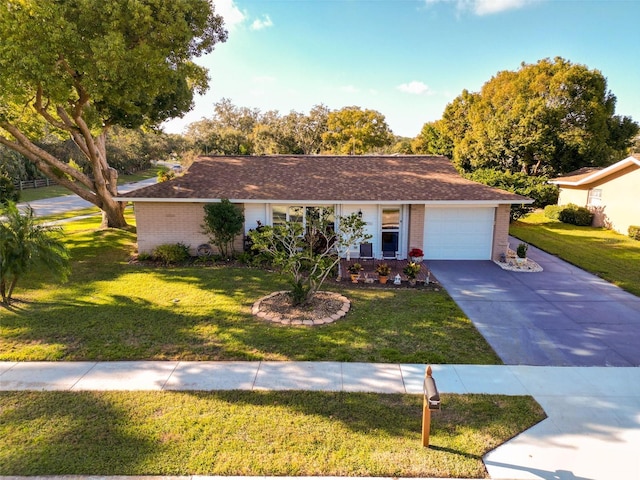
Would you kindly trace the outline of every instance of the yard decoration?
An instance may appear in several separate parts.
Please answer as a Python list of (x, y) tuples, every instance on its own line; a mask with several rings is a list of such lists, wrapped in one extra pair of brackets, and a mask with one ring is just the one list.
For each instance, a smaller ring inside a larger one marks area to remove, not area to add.
[(409, 253), (410, 260), (414, 263), (421, 263), (423, 260), (424, 254), (422, 250), (418, 248), (412, 248)]
[(360, 263), (355, 263), (347, 267), (348, 272), (349, 271), (351, 278), (352, 283), (358, 283), (358, 279), (360, 275), (360, 271), (362, 270), (362, 267)]
[(391, 272), (391, 270), (390, 266), (386, 263), (381, 263), (383, 264), (379, 264), (376, 268), (376, 273), (377, 273), (379, 277), (378, 277), (380, 284), (386, 284), (388, 280), (388, 277)]
[(410, 262), (403, 268), (403, 272), (409, 280), (409, 284), (413, 287), (416, 283), (416, 275), (420, 272), (421, 266), (414, 262)]

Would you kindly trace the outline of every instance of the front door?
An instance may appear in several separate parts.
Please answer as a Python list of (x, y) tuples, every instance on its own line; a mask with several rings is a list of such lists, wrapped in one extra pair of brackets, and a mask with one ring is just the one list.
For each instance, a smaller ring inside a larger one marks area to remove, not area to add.
[(383, 207), (382, 210), (381, 235), (381, 242), (383, 258), (396, 258), (398, 254), (400, 242), (400, 227), (401, 211), (399, 207)]

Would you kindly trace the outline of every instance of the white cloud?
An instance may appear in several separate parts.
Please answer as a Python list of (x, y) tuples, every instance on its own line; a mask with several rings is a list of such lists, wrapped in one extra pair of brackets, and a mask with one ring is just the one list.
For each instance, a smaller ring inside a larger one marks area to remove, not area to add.
[(241, 24), (247, 16), (235, 5), (234, 0), (215, 0), (214, 6), (215, 12), (224, 18), (225, 27), (228, 29), (233, 29), (237, 25)]
[(428, 94), (432, 93), (428, 85), (422, 82), (418, 81), (413, 81), (411, 82), (402, 84), (397, 87), (397, 89), (405, 93), (417, 95)]
[(253, 30), (260, 30), (273, 26), (273, 23), (269, 16), (270, 15), (264, 15), (262, 19), (257, 19), (252, 23), (250, 28)]
[(542, 0), (425, 0), (427, 5), (438, 3), (454, 3), (458, 12), (470, 11), (480, 16), (493, 14), (505, 11), (519, 9), (533, 3), (538, 2)]

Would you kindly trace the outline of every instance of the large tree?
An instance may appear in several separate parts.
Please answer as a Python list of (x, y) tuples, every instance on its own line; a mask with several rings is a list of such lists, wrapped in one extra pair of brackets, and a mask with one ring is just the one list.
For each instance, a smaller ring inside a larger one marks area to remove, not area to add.
[(213, 116), (190, 124), (187, 131), (187, 137), (199, 151), (205, 154), (241, 155), (282, 154), (316, 154), (322, 151), (322, 135), (327, 129), (328, 108), (323, 105), (315, 105), (307, 115), (294, 111), (284, 116), (274, 109), (263, 114), (259, 109), (234, 106), (230, 99), (223, 99), (214, 105)]
[[(20, 153), (36, 165), (39, 170), (102, 210), (104, 226), (121, 228), (127, 225), (123, 215), (124, 205), (113, 198), (117, 193), (117, 171), (109, 165), (106, 150), (107, 133), (112, 126), (136, 127), (142, 125), (156, 125), (169, 118), (182, 115), (192, 107), (194, 92), (203, 93), (208, 87), (207, 70), (193, 63), (193, 58), (212, 51), (215, 45), (226, 40), (223, 19), (215, 13), (210, 0), (184, 0), (176, 1), (154, 0), (9, 0), (0, 3), (0, 143)], [(90, 167), (88, 173), (79, 172), (35, 143), (47, 133), (52, 133), (72, 139), (85, 156)]]
[(327, 132), (322, 135), (324, 143), (333, 153), (359, 155), (369, 153), (378, 148), (389, 146), (393, 140), (393, 136), (386, 122), (384, 115), (374, 110), (364, 110), (357, 106), (345, 107), (340, 110), (329, 112), (327, 122)]
[(542, 60), (534, 64), (523, 64), (518, 71), (501, 71), (485, 84), (479, 93), (464, 92), (448, 105), (438, 126), (441, 133), (453, 143), (453, 159), (460, 168), (469, 171), (479, 168), (495, 168), (533, 174), (560, 174), (585, 166), (605, 166), (625, 156), (639, 126), (630, 118), (615, 115), (616, 98), (607, 88), (607, 82), (602, 73), (560, 58)]

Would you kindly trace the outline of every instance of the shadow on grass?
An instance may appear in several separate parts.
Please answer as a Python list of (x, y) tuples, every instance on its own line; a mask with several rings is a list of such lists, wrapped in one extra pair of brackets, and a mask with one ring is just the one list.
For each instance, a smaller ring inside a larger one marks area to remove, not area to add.
[(3, 392), (0, 396), (2, 403), (2, 438), (0, 442), (0, 475), (30, 475), (81, 474), (97, 471), (124, 473), (132, 471), (158, 450), (158, 445), (128, 427), (126, 419), (127, 413), (117, 408), (101, 394), (89, 392), (66, 394), (21, 393), (15, 394)]
[[(52, 292), (46, 290), (47, 283), (33, 280), (31, 287), (40, 287), (37, 299), (27, 306), (11, 312), (3, 322), (4, 338), (0, 338), (0, 359), (13, 360), (319, 360), (409, 363), (501, 363), (495, 353), (445, 292), (422, 292), (411, 290), (350, 289), (346, 284), (327, 283), (328, 288), (340, 291), (352, 300), (351, 310), (346, 317), (332, 324), (318, 327), (285, 327), (262, 321), (251, 315), (251, 304), (270, 292), (286, 289), (286, 281), (277, 275), (258, 269), (230, 267), (199, 267), (151, 268), (108, 260), (115, 255), (122, 255), (122, 249), (110, 246), (112, 240), (96, 234), (95, 246), (89, 249), (82, 240), (74, 250), (74, 280)], [(106, 259), (94, 257), (104, 250)]]
[(190, 474), (247, 475), (436, 476), (451, 474), (453, 469), (464, 477), (483, 476), (482, 454), (541, 420), (543, 416), (534, 400), (524, 397), (505, 398), (498, 404), (493, 396), (446, 396), (442, 410), (432, 421), (432, 449), (421, 448), (421, 397), (413, 395), (390, 395), (361, 393), (228, 391), (224, 392), (0, 392), (0, 475), (90, 474), (95, 475), (186, 475)]

